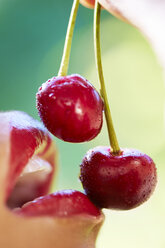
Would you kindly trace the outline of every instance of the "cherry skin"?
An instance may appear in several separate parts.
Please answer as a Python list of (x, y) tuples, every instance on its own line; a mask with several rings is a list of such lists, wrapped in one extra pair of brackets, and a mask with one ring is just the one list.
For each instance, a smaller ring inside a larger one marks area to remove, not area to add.
[(87, 195), (95, 205), (101, 208), (115, 209), (122, 210), (126, 210), (134, 208), (140, 205), (148, 199), (154, 190), (157, 181), (156, 170), (155, 165), (152, 159), (148, 156), (135, 149), (123, 149), (119, 155), (113, 155), (111, 152), (109, 147), (96, 147), (96, 148), (89, 150), (82, 161), (80, 179), (82, 183), (84, 189)]
[(99, 133), (101, 129), (103, 120), (103, 102), (99, 94), (93, 86), (85, 79), (79, 75), (74, 74), (69, 76), (59, 77), (54, 77), (49, 80), (40, 87), (36, 97), (37, 97), (37, 106), (40, 117), (43, 122), (49, 131), (54, 135), (60, 139), (66, 141), (75, 143), (79, 142), (83, 142), (91, 140), (96, 137)]

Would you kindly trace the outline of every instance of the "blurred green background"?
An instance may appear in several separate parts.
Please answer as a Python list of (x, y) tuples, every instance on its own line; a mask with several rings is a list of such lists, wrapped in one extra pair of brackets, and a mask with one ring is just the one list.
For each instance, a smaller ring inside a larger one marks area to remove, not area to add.
[[(97, 248), (133, 248), (165, 248), (165, 216), (164, 212), (165, 206), (165, 144), (164, 121), (164, 101), (165, 95), (161, 69), (151, 48), (147, 42), (136, 29), (118, 20), (103, 10), (102, 19), (102, 50), (105, 78), (114, 122), (121, 147), (133, 147), (141, 150), (151, 156), (157, 164), (158, 174), (158, 183), (156, 191), (150, 200), (142, 206), (131, 211), (119, 212), (105, 210), (106, 220), (97, 242)], [(23, 110), (38, 119), (37, 111), (35, 107), (35, 95), (39, 86), (50, 77), (57, 75), (62, 54), (66, 30), (70, 12), (72, 0), (34, 0), (0, 0), (0, 110)], [(84, 76), (99, 90), (99, 86), (95, 67), (93, 45), (93, 11), (80, 6), (76, 26), (69, 69), (69, 73), (78, 73)], [(102, 131), (94, 141), (82, 144), (70, 144), (54, 139), (58, 146), (60, 163), (59, 173), (54, 189), (77, 189), (83, 191), (78, 178), (79, 166), (84, 155), (89, 148), (99, 145), (109, 145), (105, 124)]]

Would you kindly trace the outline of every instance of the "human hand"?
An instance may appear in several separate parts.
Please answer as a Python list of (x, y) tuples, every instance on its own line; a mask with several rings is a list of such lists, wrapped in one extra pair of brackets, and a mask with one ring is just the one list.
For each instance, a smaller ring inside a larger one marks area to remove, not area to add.
[[(99, 0), (100, 3), (104, 8), (117, 17), (130, 23), (137, 27), (148, 39), (152, 45), (159, 58), (162, 65), (165, 70), (165, 51), (164, 47), (165, 41), (165, 32), (162, 32), (162, 30), (165, 25), (165, 0), (138, 0), (140, 1), (132, 0)], [(82, 4), (88, 7), (94, 7), (94, 0), (79, 0)]]

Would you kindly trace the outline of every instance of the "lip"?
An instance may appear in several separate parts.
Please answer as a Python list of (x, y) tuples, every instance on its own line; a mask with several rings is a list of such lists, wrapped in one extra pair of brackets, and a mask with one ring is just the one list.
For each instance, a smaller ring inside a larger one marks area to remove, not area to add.
[[(14, 187), (20, 178), (27, 173), (27, 163), (36, 162), (35, 159), (39, 159), (47, 164), (51, 165), (51, 169), (41, 165), (41, 168), (47, 168), (47, 179), (44, 184), (40, 189), (41, 195), (46, 195), (50, 188), (53, 176), (57, 169), (57, 160), (56, 162), (57, 153), (56, 149), (48, 132), (39, 122), (34, 120), (25, 113), (16, 111), (12, 112), (0, 113), (0, 185), (0, 231), (1, 235), (0, 240), (0, 246), (7, 248), (11, 247), (16, 248), (26, 248), (30, 247), (35, 248), (52, 248), (56, 247), (63, 248), (74, 248), (95, 247), (95, 241), (99, 230), (104, 220), (104, 216), (101, 211), (98, 215), (89, 214), (88, 209), (83, 212), (79, 212), (66, 216), (59, 216), (55, 214), (51, 215), (46, 214), (42, 215), (26, 216), (17, 214), (6, 205), (8, 199), (12, 192)], [(86, 199), (90, 202), (88, 198)]]
[(26, 165), (23, 169), (18, 178), (16, 178), (15, 184), (8, 197), (7, 201), (7, 205), (10, 209), (14, 210), (14, 208), (22, 207), (24, 204), (35, 199), (35, 198), (39, 197), (48, 193), (49, 186), (51, 182), (50, 177), (53, 169), (50, 163), (45, 160), (41, 158), (37, 155), (33, 155)]
[[(15, 111), (2, 114), (8, 124), (9, 132), (6, 136), (9, 135), (10, 149), (8, 170), (6, 178), (6, 184), (5, 201), (14, 207), (19, 207), (28, 201), (30, 201), (37, 197), (47, 194), (50, 189), (51, 183), (56, 170), (57, 158), (56, 160), (57, 154), (56, 149), (49, 134), (45, 128), (37, 121), (32, 118), (26, 114), (22, 112)], [(25, 189), (22, 195), (25, 198), (20, 200), (18, 195), (21, 191), (21, 187)]]

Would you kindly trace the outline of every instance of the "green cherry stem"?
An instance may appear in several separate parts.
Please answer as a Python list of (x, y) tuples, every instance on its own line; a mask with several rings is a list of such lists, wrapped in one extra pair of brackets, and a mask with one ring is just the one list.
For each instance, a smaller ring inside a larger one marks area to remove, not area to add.
[(71, 48), (73, 35), (76, 20), (79, 4), (79, 0), (74, 0), (71, 12), (68, 26), (66, 36), (65, 43), (64, 47), (63, 54), (59, 71), (58, 76), (66, 76), (67, 74), (69, 62)]
[(95, 53), (96, 63), (99, 79), (101, 87), (100, 93), (103, 98), (104, 102), (104, 107), (105, 115), (107, 126), (110, 143), (112, 149), (112, 153), (115, 155), (120, 153), (120, 149), (115, 132), (112, 119), (109, 105), (106, 91), (103, 73), (101, 57), (100, 35), (100, 20), (101, 10), (101, 6), (98, 1), (99, 0), (96, 0), (95, 6), (94, 17), (94, 37)]

